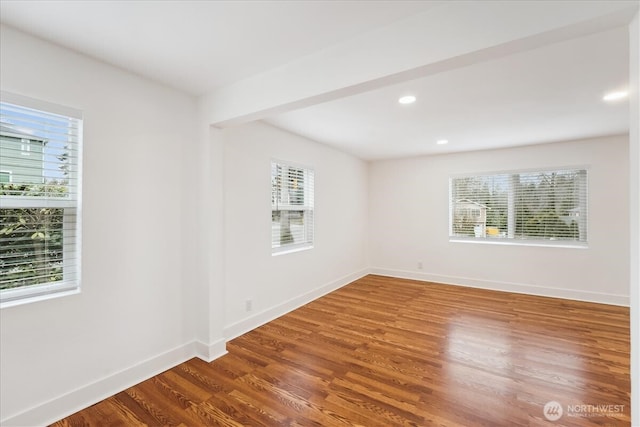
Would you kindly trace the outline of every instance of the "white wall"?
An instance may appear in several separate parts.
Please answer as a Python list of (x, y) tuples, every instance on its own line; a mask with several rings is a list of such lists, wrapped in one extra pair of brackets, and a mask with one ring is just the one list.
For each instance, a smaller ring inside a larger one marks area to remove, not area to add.
[[(236, 336), (344, 284), (364, 274), (367, 263), (365, 248), (367, 227), (367, 164), (359, 159), (263, 123), (257, 122), (224, 131), (225, 245), (225, 331), (227, 338)], [(271, 255), (271, 200), (270, 163), (272, 158), (293, 162), (311, 167), (315, 172), (315, 239), (314, 249), (276, 256)], [(253, 309), (250, 313), (245, 310), (246, 299), (253, 299)]]
[(629, 57), (630, 127), (629, 136), (630, 154), (629, 158), (630, 176), (630, 189), (629, 193), (630, 205), (630, 260), (631, 334), (631, 393), (632, 399), (631, 403), (632, 425), (640, 427), (640, 92), (640, 14), (637, 13), (629, 26)]
[[(3, 425), (34, 425), (52, 422), (197, 354), (209, 361), (224, 352), (224, 336), (235, 336), (363, 275), (366, 269), (367, 191), (367, 164), (356, 158), (258, 122), (222, 132), (208, 127), (200, 117), (196, 100), (181, 93), (3, 26), (0, 68), (2, 90), (78, 109), (84, 113), (84, 157), (82, 290), (81, 294), (1, 310), (0, 371), (0, 417)], [(301, 253), (270, 257), (270, 161), (272, 157), (307, 164), (316, 169), (316, 248)], [(244, 311), (244, 300), (253, 298), (254, 311)], [(256, 244), (255, 237), (263, 234), (263, 245)], [(222, 194), (226, 194), (227, 209), (222, 209)]]
[(2, 90), (76, 108), (84, 112), (84, 159), (82, 292), (77, 295), (3, 309), (1, 314), (0, 371), (0, 404), (3, 425), (45, 423), (123, 388), (184, 359), (189, 353), (183, 345), (193, 340), (192, 320), (185, 317), (184, 285), (191, 280), (182, 261), (193, 257), (193, 231), (182, 227), (195, 212), (195, 197), (190, 195), (193, 173), (183, 165), (196, 156), (189, 151), (196, 129), (196, 102), (191, 97), (3, 26), (1, 30), (0, 73)]
[[(370, 259), (374, 272), (448, 283), (618, 304), (629, 305), (629, 267), (628, 136), (605, 138), (505, 149), (376, 162), (370, 166)], [(575, 166), (589, 166), (589, 200), (588, 249), (496, 245), (448, 242), (448, 184), (450, 175), (521, 169)], [(417, 262), (423, 262), (423, 270), (417, 268)]]

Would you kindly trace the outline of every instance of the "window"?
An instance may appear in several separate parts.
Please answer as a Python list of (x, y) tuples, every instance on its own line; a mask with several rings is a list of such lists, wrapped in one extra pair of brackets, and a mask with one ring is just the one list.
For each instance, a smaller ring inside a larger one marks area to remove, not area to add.
[[(0, 180), (0, 304), (6, 306), (40, 297), (77, 291), (79, 286), (80, 242), (80, 155), (82, 122), (78, 111), (4, 93), (0, 105), (0, 168), (9, 178)], [(28, 146), (29, 157), (22, 156)]]
[(313, 246), (314, 170), (277, 161), (271, 161), (271, 207), (272, 254), (276, 254), (292, 250), (309, 248)]
[(31, 149), (31, 140), (26, 138), (22, 138), (21, 141), (21, 154), (26, 156), (30, 155)]
[(565, 170), (550, 170), (454, 177), (450, 179), (450, 240), (456, 240), (518, 242), (524, 243), (567, 244), (574, 246), (585, 246), (587, 241), (587, 169), (567, 169)]

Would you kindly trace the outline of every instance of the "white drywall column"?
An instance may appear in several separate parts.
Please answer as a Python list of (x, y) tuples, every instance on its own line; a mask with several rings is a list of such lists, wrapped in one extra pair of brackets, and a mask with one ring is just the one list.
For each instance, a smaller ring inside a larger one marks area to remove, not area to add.
[(196, 327), (197, 355), (205, 361), (212, 361), (226, 352), (225, 341), (223, 334), (224, 320), (224, 233), (223, 200), (224, 184), (222, 131), (208, 125), (201, 119), (198, 150), (200, 175), (197, 183), (199, 198), (198, 209), (193, 218), (198, 224), (199, 237), (198, 242), (198, 281), (193, 302), (196, 313)]
[(640, 426), (640, 112), (640, 14), (636, 14), (629, 27), (630, 41), (629, 45), (630, 53), (629, 57), (630, 69), (630, 97), (629, 101), (630, 111), (630, 131), (629, 135), (630, 151), (630, 245), (630, 269), (631, 343), (631, 410), (633, 426)]
[(224, 156), (223, 131), (209, 126), (209, 144), (210, 150), (209, 154), (210, 164), (209, 180), (205, 187), (205, 192), (211, 196), (211, 213), (205, 220), (211, 227), (209, 231), (210, 249), (208, 267), (208, 274), (211, 293), (209, 297), (210, 317), (209, 321), (211, 326), (209, 339), (216, 347), (210, 357), (211, 361), (226, 352), (225, 339), (223, 335), (224, 323), (225, 277), (225, 261), (224, 240), (225, 236), (224, 227)]
[(219, 127), (225, 127), (258, 119), (271, 115), (366, 91), (398, 82), (436, 73), (610, 28), (627, 24), (637, 8), (632, 2), (596, 2), (582, 2), (579, 8), (570, 2), (450, 2), (351, 39), (284, 65), (211, 92), (203, 99), (209, 124)]

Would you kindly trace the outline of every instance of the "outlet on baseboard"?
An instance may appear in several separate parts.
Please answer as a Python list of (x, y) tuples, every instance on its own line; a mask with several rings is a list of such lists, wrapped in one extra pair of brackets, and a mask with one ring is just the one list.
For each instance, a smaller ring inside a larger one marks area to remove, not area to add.
[(423, 264), (422, 262), (418, 262), (417, 264), (417, 268), (420, 270), (424, 269), (423, 268)]
[(245, 302), (245, 310), (248, 312), (252, 311), (252, 301), (251, 299), (247, 299)]

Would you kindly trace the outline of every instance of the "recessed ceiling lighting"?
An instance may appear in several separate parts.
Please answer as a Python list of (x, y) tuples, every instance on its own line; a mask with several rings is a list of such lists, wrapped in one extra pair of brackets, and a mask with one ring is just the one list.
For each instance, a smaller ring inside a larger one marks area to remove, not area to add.
[(602, 99), (609, 102), (611, 101), (615, 101), (623, 99), (627, 97), (629, 92), (625, 91), (614, 91), (616, 92), (611, 92), (606, 94)]
[(415, 102), (416, 101), (416, 97), (412, 95), (406, 95), (408, 96), (404, 96), (398, 99), (398, 102), (401, 104), (411, 104)]
[(442, 139), (435, 142), (439, 145), (443, 145), (448, 144), (449, 141), (445, 139)]

